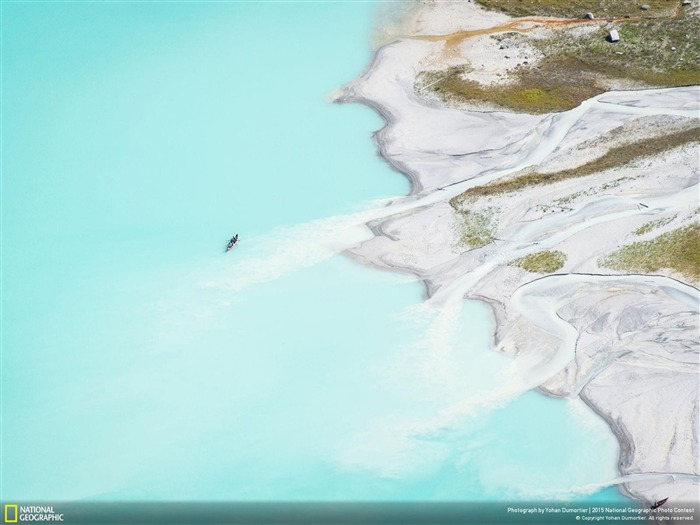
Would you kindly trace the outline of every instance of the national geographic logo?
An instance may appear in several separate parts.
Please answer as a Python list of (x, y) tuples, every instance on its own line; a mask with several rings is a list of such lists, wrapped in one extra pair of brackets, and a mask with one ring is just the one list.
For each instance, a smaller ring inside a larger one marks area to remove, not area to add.
[(6, 504), (4, 507), (4, 523), (18, 523), (17, 515), (18, 517), (18, 505), (14, 504)]
[(4, 523), (35, 522), (64, 522), (64, 514), (55, 512), (53, 506), (20, 506), (17, 504), (4, 504)]

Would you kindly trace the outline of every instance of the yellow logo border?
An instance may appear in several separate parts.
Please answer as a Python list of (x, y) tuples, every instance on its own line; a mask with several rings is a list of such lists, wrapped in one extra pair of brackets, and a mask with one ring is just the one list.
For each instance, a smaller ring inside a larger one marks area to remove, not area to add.
[[(16, 504), (5, 504), (4, 509), (4, 522), (7, 523), (17, 523), (18, 521), (18, 505)], [(14, 519), (10, 520), (8, 516), (9, 512), (7, 511), (10, 509), (14, 509)]]

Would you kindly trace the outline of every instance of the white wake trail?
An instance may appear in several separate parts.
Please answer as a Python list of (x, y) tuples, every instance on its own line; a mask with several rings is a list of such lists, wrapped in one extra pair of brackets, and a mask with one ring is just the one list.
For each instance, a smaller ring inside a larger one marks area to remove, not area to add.
[(238, 260), (226, 268), (224, 276), (202, 282), (202, 286), (218, 288), (231, 292), (238, 292), (255, 285), (272, 281), (292, 272), (318, 264), (374, 236), (365, 224), (374, 219), (391, 201), (374, 201), (368, 209), (358, 212), (321, 219), (295, 225), (278, 228), (269, 233), (249, 240), (251, 255)]

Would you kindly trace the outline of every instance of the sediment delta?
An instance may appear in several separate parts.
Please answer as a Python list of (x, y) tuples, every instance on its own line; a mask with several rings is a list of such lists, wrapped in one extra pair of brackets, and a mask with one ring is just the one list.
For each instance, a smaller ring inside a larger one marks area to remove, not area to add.
[[(420, 71), (467, 60), (484, 64), (475, 70), (495, 81), (509, 66), (503, 57), (484, 54), (467, 34), (456, 46), (447, 36), (471, 31), (474, 39), (488, 38), (478, 34), (510, 21), (502, 14), (488, 12), (469, 2), (416, 4), (384, 39), (369, 70), (334, 96), (338, 102), (360, 102), (376, 108), (387, 122), (375, 137), (383, 157), (412, 181), (412, 194), (391, 204), (367, 223), (375, 236), (349, 251), (352, 256), (363, 263), (416, 274), (425, 284), (427, 304), (454, 320), (464, 298), (480, 299), (490, 305), (497, 323), (493, 346), (513, 357), (512, 376), (500, 390), (501, 400), (510, 399), (533, 387), (555, 397), (578, 397), (607, 422), (620, 443), (619, 478), (588, 487), (564, 487), (560, 495), (618, 485), (622, 492), (647, 504), (666, 497), (677, 502), (698, 500), (698, 278), (684, 273), (686, 266), (668, 260), (651, 275), (605, 265), (606, 257), (637, 241), (648, 240), (698, 224), (698, 152), (692, 129), (698, 127), (698, 87), (612, 91), (596, 96), (565, 112), (536, 115), (498, 111), (488, 107), (449, 107), (417, 86)], [(490, 195), (470, 195), (469, 189), (526, 176), (569, 171), (627, 147), (639, 152), (617, 164), (609, 162), (581, 177), (548, 178)], [(514, 262), (549, 250), (558, 253), (555, 273), (532, 272)], [(644, 140), (689, 132), (692, 138), (645, 156)], [(467, 417), (468, 409), (455, 408), (442, 425)], [(688, 250), (698, 243), (691, 235)]]

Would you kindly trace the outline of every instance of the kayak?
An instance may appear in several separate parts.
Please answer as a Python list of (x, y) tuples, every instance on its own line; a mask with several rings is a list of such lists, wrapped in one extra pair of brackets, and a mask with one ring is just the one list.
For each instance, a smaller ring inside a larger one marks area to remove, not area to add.
[(236, 246), (239, 240), (239, 234), (235, 234), (229, 241), (227, 245), (226, 252), (230, 251), (232, 248)]

